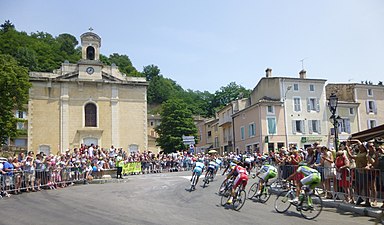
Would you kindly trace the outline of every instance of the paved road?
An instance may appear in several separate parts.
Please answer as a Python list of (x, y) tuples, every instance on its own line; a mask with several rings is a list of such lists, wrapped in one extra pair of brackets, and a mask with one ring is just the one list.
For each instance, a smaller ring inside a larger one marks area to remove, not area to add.
[(214, 182), (204, 189), (200, 185), (194, 192), (188, 192), (190, 172), (182, 172), (180, 173), (152, 174), (148, 175), (131, 176), (118, 183), (82, 185), (56, 190), (50, 190), (13, 196), (6, 199), (0, 199), (0, 224), (87, 224), (91, 225), (104, 224), (201, 224), (207, 225), (226, 224), (282, 224), (286, 225), (295, 224), (346, 224), (350, 225), (373, 224), (372, 218), (359, 216), (353, 214), (326, 208), (316, 220), (310, 221), (303, 219), (300, 214), (292, 210), (285, 214), (277, 214), (273, 207), (274, 195), (266, 204), (262, 204), (247, 200), (244, 206), (239, 212), (220, 206), (220, 198), (216, 193), (223, 177), (218, 176)]

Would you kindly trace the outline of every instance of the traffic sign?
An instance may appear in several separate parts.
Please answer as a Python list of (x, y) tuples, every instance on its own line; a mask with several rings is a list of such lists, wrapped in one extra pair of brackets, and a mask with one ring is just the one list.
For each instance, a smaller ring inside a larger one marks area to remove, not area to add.
[(183, 142), (184, 144), (188, 145), (195, 144), (195, 140), (194, 136), (183, 136), (185, 135), (182, 136)]

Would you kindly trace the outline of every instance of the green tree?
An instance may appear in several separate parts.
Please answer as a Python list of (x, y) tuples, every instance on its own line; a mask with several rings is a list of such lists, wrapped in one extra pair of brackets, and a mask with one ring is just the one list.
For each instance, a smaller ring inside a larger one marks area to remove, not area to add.
[(72, 35), (65, 33), (64, 34), (60, 34), (56, 39), (60, 47), (60, 51), (67, 54), (67, 55), (71, 55), (76, 53), (76, 47), (78, 44), (77, 38)]
[(166, 101), (170, 99), (171, 99), (177, 95), (177, 93), (182, 92), (183, 90), (176, 82), (172, 80), (159, 75), (160, 76), (154, 76), (150, 82), (148, 88), (147, 92), (148, 102), (150, 104), (161, 104)]
[(161, 118), (161, 124), (155, 128), (156, 132), (159, 134), (159, 138), (156, 139), (157, 144), (167, 153), (173, 152), (177, 150), (181, 150), (185, 148), (182, 139), (182, 135), (189, 136), (197, 136), (197, 129), (194, 123), (192, 116), (192, 112), (188, 108), (186, 103), (179, 99), (172, 99), (162, 104), (162, 109), (160, 114)]
[(142, 72), (146, 78), (147, 81), (151, 81), (154, 77), (157, 77), (161, 75), (160, 73), (160, 69), (156, 66), (152, 64), (153, 65), (149, 65), (143, 68), (143, 72)]
[(140, 77), (144, 76), (139, 72), (138, 72), (127, 55), (121, 55), (117, 53), (113, 53), (113, 54), (109, 56), (109, 60), (108, 60), (107, 64), (110, 63), (109, 65), (111, 65), (113, 63), (118, 66), (120, 71), (128, 76)]
[(226, 105), (232, 101), (238, 98), (245, 97), (243, 98), (247, 98), (250, 96), (251, 90), (249, 90), (245, 88), (240, 85), (238, 85), (234, 82), (232, 82), (225, 87), (221, 87), (220, 90), (219, 90), (215, 92), (215, 96), (213, 102), (214, 107), (219, 108), (220, 108)]
[(8, 137), (12, 137), (16, 136), (17, 132), (16, 125), (17, 119), (14, 115), (13, 110), (23, 110), (23, 106), (28, 102), (28, 91), (30, 87), (28, 72), (26, 68), (19, 66), (17, 62), (14, 58), (9, 55), (0, 54), (0, 121), (0, 143), (3, 144), (5, 143)]
[(0, 30), (5, 33), (6, 32), (8, 32), (10, 30), (14, 30), (15, 28), (15, 26), (9, 21), (11, 20), (6, 20), (5, 23), (0, 25), (1, 29)]

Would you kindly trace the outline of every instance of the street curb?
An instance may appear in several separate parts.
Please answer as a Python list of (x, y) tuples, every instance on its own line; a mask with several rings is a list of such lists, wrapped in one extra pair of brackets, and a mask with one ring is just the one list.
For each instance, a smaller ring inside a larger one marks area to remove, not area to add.
[(369, 207), (361, 207), (350, 204), (348, 204), (340, 202), (336, 202), (332, 200), (326, 201), (323, 200), (324, 206), (328, 207), (337, 208), (346, 211), (352, 212), (363, 216), (367, 216), (377, 218), (381, 213), (381, 209), (377, 209)]

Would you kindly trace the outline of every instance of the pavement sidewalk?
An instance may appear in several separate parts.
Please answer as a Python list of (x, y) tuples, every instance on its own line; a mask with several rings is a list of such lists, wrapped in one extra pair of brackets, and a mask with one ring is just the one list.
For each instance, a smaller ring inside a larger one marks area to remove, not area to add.
[(340, 200), (326, 199), (322, 199), (325, 207), (334, 208), (340, 209), (344, 211), (351, 212), (364, 216), (367, 216), (377, 218), (380, 214), (383, 211), (379, 208), (375, 207), (371, 207), (357, 206), (354, 204), (349, 203), (345, 203)]

